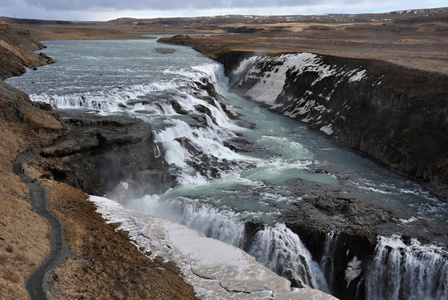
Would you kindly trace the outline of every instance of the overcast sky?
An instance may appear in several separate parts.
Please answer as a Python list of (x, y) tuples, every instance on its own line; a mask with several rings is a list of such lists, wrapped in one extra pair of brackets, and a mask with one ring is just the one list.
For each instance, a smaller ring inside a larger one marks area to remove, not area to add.
[(351, 13), (384, 12), (409, 9), (443, 7), (448, 7), (448, 0), (427, 0), (423, 1), (403, 0), (218, 0), (132, 0), (128, 1), (124, 0), (0, 0), (0, 16), (23, 18), (29, 18), (55, 20), (103, 21), (123, 17), (147, 18), (164, 17), (175, 17), (208, 16), (234, 14), (257, 15), (300, 15), (334, 13)]

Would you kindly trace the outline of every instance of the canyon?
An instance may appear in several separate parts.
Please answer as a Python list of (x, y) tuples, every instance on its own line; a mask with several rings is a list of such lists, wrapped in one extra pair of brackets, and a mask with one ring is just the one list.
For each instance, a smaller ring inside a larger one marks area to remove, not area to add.
[[(301, 22), (301, 34), (293, 33), (292, 26), (281, 25), (276, 21), (262, 27), (242, 21), (225, 27), (237, 32), (251, 32), (249, 44), (246, 35), (203, 36), (183, 35), (162, 39), (161, 42), (190, 46), (223, 64), (233, 91), (258, 102), (276, 112), (299, 120), (330, 138), (339, 145), (361, 153), (390, 168), (418, 180), (442, 198), (446, 198), (448, 191), (448, 176), (446, 168), (447, 125), (446, 54), (437, 52), (448, 43), (429, 24), (436, 25), (440, 33), (447, 29), (443, 18), (409, 18), (378, 24), (364, 21), (357, 25), (347, 22), (333, 24), (327, 20), (315, 25)], [(1, 82), (5, 127), (2, 151), (7, 151), (1, 175), (14, 184), (6, 202), (21, 199), (20, 206), (29, 214), (24, 187), (9, 171), (15, 156), (29, 148), (45, 146), (58, 142), (65, 142), (64, 146), (46, 150), (25, 168), (56, 193), (62, 188), (55, 181), (63, 182), (93, 194), (106, 192), (120, 180), (133, 177), (140, 187), (151, 185), (162, 191), (173, 185), (173, 178), (163, 171), (167, 166), (150, 152), (141, 153), (141, 148), (154, 149), (150, 125), (130, 118), (102, 118), (46, 113), (34, 106), (25, 95)], [(338, 256), (350, 249), (350, 253), (334, 267), (340, 281), (349, 264), (357, 265), (356, 259), (371, 260), (377, 244), (377, 236), (391, 220), (389, 213), (375, 207), (366, 206), (355, 200), (328, 196), (305, 201), (297, 206), (297, 210), (283, 216), (287, 226), (298, 233), (317, 261), (322, 259), (329, 232), (336, 228), (340, 231), (336, 247)], [(3, 24), (3, 36), (26, 36), (18, 41), (4, 40), (2, 49), (5, 60), (2, 78), (23, 73), (26, 69), (53, 62), (46, 56), (31, 53), (44, 46), (30, 37), (32, 32)], [(364, 277), (354, 276), (350, 289), (345, 287), (346, 280), (335, 284), (335, 294), (342, 299), (363, 299), (364, 283), (359, 281)], [(25, 293), (19, 287), (24, 277), (40, 259), (33, 257), (28, 269), (20, 272), (6, 268), (10, 278), (2, 287), (12, 295)], [(2, 237), (5, 251), (2, 255), (4, 265), (13, 266), (17, 264), (8, 243), (20, 244), (11, 237)], [(84, 247), (75, 236), (90, 240), (88, 224), (84, 232), (67, 232), (77, 247)], [(142, 21), (138, 31), (147, 33), (163, 31), (160, 27), (147, 27)], [(83, 32), (86, 28), (58, 23), (59, 28), (72, 28), (75, 33)], [(70, 262), (72, 270), (78, 270), (86, 263), (79, 260)], [(49, 27), (24, 24), (43, 36), (42, 30)], [(114, 28), (133, 29), (122, 23), (130, 20), (117, 20)], [(364, 42), (358, 40), (361, 32), (375, 38)], [(205, 31), (204, 24), (189, 25), (199, 32)], [(85, 256), (91, 257), (101, 246), (96, 244)], [(341, 215), (342, 223), (328, 221), (335, 215)], [(98, 219), (90, 206), (88, 219)], [(257, 232), (257, 225), (248, 224), (248, 231)], [(223, 25), (214, 27), (215, 33), (224, 31)], [(297, 222), (301, 219), (307, 220), (314, 215), (314, 222)], [(45, 248), (46, 238), (41, 236), (40, 245)], [(368, 216), (363, 220), (355, 218), (359, 214)], [(408, 41), (396, 39), (401, 33)], [(139, 190), (139, 195), (155, 191)], [(118, 169), (104, 168), (112, 165), (119, 165)], [(277, 45), (268, 39), (282, 40)], [(92, 175), (93, 179), (86, 181), (86, 174)], [(124, 246), (127, 238), (126, 234), (122, 234)], [(179, 28), (171, 27), (174, 32), (179, 33)], [(179, 284), (182, 291), (190, 289)], [(21, 231), (19, 222), (16, 230)], [(70, 285), (62, 289), (70, 290)]]

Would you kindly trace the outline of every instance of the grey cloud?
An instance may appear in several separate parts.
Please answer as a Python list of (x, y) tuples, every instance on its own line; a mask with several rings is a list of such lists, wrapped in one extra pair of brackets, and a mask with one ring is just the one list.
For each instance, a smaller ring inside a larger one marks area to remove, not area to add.
[(200, 0), (188, 1), (176, 0), (172, 1), (150, 0), (135, 0), (129, 1), (115, 0), (33, 0), (24, 0), (29, 7), (40, 8), (47, 10), (75, 11), (98, 10), (161, 10), (188, 9), (200, 10), (203, 9), (218, 9), (235, 8), (268, 7), (297, 6), (314, 4), (318, 4), (323, 1), (309, 0), (298, 1), (290, 0), (280, 0), (276, 1), (268, 0), (226, 0), (220, 1)]

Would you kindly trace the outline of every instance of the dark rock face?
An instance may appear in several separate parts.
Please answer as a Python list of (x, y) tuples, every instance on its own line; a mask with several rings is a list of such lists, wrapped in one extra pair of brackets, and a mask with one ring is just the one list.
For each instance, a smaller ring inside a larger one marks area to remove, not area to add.
[[(305, 122), (312, 128), (317, 129), (333, 137), (342, 145), (361, 152), (389, 167), (417, 179), (442, 196), (448, 196), (448, 103), (447, 76), (409, 69), (384, 62), (369, 60), (341, 58), (308, 54), (294, 54), (270, 57), (258, 56), (247, 64), (248, 53), (229, 53), (220, 55), (217, 59), (224, 64), (234, 90), (256, 101), (262, 102), (278, 112)], [(273, 96), (267, 100), (254, 93), (254, 89), (264, 88)], [(274, 85), (281, 87), (274, 93), (267, 87)], [(245, 58), (246, 66), (234, 72)], [(295, 59), (300, 55), (305, 57), (294, 65)]]
[(70, 126), (70, 133), (61, 140), (59, 148), (51, 148), (43, 151), (41, 156), (56, 160), (57, 163), (49, 163), (47, 167), (55, 179), (62, 181), (79, 188), (90, 194), (103, 195), (111, 190), (121, 181), (125, 180), (130, 182), (128, 193), (132, 193), (132, 196), (141, 196), (146, 193), (151, 194), (165, 190), (171, 185), (174, 179), (164, 171), (168, 168), (163, 159), (155, 157), (155, 146), (150, 125), (138, 119), (122, 116), (98, 116), (86, 114), (72, 114), (62, 113), (63, 121)]
[(258, 220), (250, 220), (245, 223), (244, 234), (245, 238), (244, 239), (244, 244), (242, 247), (243, 250), (247, 252), (249, 251), (252, 244), (255, 236), (257, 232), (264, 229), (264, 225), (262, 221)]
[[(292, 231), (299, 235), (301, 239), (313, 255), (314, 259), (319, 262), (325, 274), (330, 288), (335, 296), (341, 299), (365, 299), (364, 276), (375, 249), (377, 238), (377, 226), (391, 221), (391, 215), (386, 211), (354, 199), (339, 198), (328, 196), (323, 196), (318, 198), (306, 199), (296, 203), (296, 209), (283, 215), (284, 222)], [(350, 278), (349, 266), (356, 261), (360, 262), (360, 267), (355, 275)]]

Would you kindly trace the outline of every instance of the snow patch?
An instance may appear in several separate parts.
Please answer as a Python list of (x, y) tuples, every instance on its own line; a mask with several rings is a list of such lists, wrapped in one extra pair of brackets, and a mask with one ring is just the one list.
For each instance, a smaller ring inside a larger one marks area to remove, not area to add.
[(358, 277), (359, 277), (362, 271), (362, 267), (361, 265), (362, 261), (357, 259), (357, 258), (355, 255), (352, 260), (349, 263), (348, 261), (347, 267), (345, 271), (345, 279), (347, 283), (347, 289), (352, 281)]
[(420, 220), (416, 217), (413, 216), (408, 219), (403, 219), (401, 218), (398, 220), (404, 224), (407, 224)]
[(327, 124), (329, 125), (322, 126), (320, 129), (321, 132), (323, 132), (328, 135), (332, 135), (333, 133), (332, 124)]
[(352, 83), (357, 82), (364, 78), (366, 75), (366, 70), (362, 70), (360, 71), (359, 71), (349, 78), (349, 83)]

